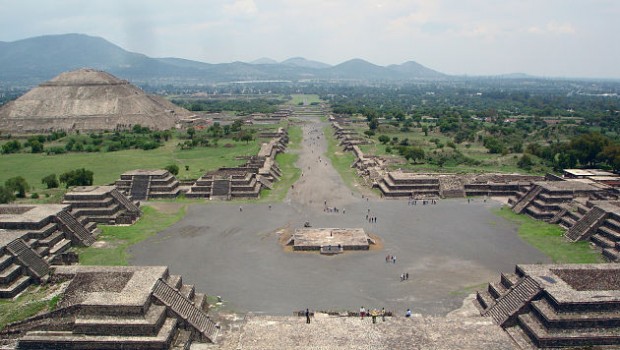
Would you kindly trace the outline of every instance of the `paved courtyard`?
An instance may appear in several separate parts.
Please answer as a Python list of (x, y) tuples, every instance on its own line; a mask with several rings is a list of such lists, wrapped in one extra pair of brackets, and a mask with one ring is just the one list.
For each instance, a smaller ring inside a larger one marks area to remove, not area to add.
[[(414, 313), (429, 315), (444, 315), (460, 306), (464, 297), (497, 277), (500, 271), (511, 272), (517, 263), (545, 263), (550, 261), (544, 255), (521, 240), (517, 235), (515, 226), (492, 213), (493, 209), (501, 207), (499, 202), (476, 200), (469, 204), (466, 199), (441, 200), (435, 205), (410, 205), (405, 201), (385, 200), (347, 188), (333, 167), (324, 157), (326, 146), (322, 129), (325, 124), (314, 121), (304, 125), (304, 140), (298, 165), (305, 172), (283, 203), (265, 204), (248, 204), (230, 203), (211, 203), (191, 205), (185, 218), (168, 229), (131, 248), (132, 265), (169, 265), (172, 273), (183, 275), (187, 283), (195, 284), (197, 289), (224, 298), (224, 308), (235, 312), (274, 315), (289, 315), (295, 310), (310, 308), (314, 310), (357, 310), (362, 306), (369, 308), (384, 308), (400, 313), (410, 307)], [(285, 250), (280, 243), (279, 232), (283, 230), (291, 233), (309, 220), (313, 227), (361, 227), (380, 238), (380, 249), (330, 256)], [(324, 211), (325, 201), (329, 207), (339, 207), (338, 213)], [(396, 263), (386, 263), (386, 255), (396, 256)], [(409, 280), (400, 281), (401, 273), (409, 273)], [(375, 223), (368, 223), (367, 215), (377, 218)]]

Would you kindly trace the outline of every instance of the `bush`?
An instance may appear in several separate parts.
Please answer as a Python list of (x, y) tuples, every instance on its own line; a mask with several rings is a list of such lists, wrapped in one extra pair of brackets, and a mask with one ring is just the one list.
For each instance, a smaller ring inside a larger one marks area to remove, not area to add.
[(523, 155), (519, 161), (517, 162), (517, 166), (520, 168), (527, 170), (530, 170), (534, 163), (530, 156), (526, 154), (523, 154)]
[(169, 171), (170, 173), (176, 176), (179, 172), (179, 168), (176, 164), (172, 164), (165, 167), (165, 170)]
[(31, 195), (31, 199), (37, 199), (39, 198), (39, 194), (35, 192), (36, 193), (32, 193)]
[(19, 198), (25, 198), (25, 193), (29, 190), (29, 186), (25, 179), (21, 176), (17, 176), (17, 177), (10, 178), (6, 180), (5, 185), (6, 188), (13, 193), (17, 192), (16, 197)]
[(59, 179), (61, 183), (65, 184), (67, 188), (71, 186), (89, 186), (93, 184), (93, 172), (82, 168), (81, 169), (77, 169), (66, 172), (60, 175)]
[(3, 186), (0, 186), (0, 203), (4, 204), (9, 203), (15, 200), (15, 196), (13, 192), (9, 189)]
[(46, 151), (48, 155), (57, 154), (62, 154), (66, 153), (66, 149), (64, 147), (58, 146), (54, 146), (47, 148), (47, 151)]
[(47, 187), (47, 189), (55, 188), (59, 187), (59, 184), (56, 174), (51, 174), (42, 178), (42, 183), (46, 185)]
[(20, 151), (22, 147), (22, 144), (17, 140), (11, 140), (13, 141), (9, 141), (3, 145), (1, 149), (2, 153), (7, 154), (12, 153), (16, 153)]

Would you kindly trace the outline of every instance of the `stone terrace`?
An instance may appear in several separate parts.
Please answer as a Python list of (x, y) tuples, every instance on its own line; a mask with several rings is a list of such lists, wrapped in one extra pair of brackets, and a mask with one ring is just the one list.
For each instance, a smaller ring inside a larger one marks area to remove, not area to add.
[(526, 348), (530, 344), (540, 347), (563, 347), (620, 345), (620, 264), (565, 264), (563, 265), (517, 265), (514, 274), (502, 274), (499, 282), (490, 283), (486, 291), (478, 292), (476, 303), (483, 315), (491, 317), (495, 322), (505, 328), (515, 341)]
[(348, 229), (340, 228), (301, 228), (295, 230), (294, 234), (287, 244), (293, 245), (293, 249), (297, 251), (312, 250), (320, 250), (323, 252), (327, 247), (336, 248), (343, 250), (369, 250), (369, 245), (375, 243), (366, 233), (363, 228), (352, 228)]
[(63, 203), (71, 205), (71, 214), (79, 220), (83, 224), (87, 226), (92, 224), (101, 223), (114, 225), (119, 224), (132, 224), (138, 219), (141, 213), (139, 207), (122, 194), (113, 186), (84, 186), (75, 188), (64, 196)]
[(549, 181), (535, 182), (531, 186), (523, 187), (521, 191), (515, 197), (510, 199), (509, 202), (512, 206), (512, 210), (516, 213), (525, 213), (537, 219), (549, 221), (562, 210), (561, 204), (569, 202), (578, 197), (584, 197), (586, 198), (604, 193), (609, 189), (604, 186), (586, 183), (578, 181)]
[(132, 200), (147, 200), (161, 198), (174, 198), (178, 196), (180, 192), (179, 183), (175, 176), (165, 170), (144, 170), (140, 169), (126, 172), (121, 175), (120, 179), (116, 181), (115, 186), (121, 192), (131, 197)]
[(19, 349), (163, 349), (176, 348), (187, 349), (192, 342), (214, 341), (217, 335), (217, 327), (205, 311), (205, 294), (195, 293), (193, 286), (183, 284), (180, 276), (170, 275), (166, 267), (101, 267), (64, 266), (55, 268), (51, 282), (71, 281), (63, 292), (57, 310), (8, 325), (1, 333), (3, 339), (17, 339)]
[[(356, 349), (420, 349), (465, 350), (494, 349), (501, 350), (518, 349), (507, 334), (489, 319), (479, 317), (473, 308), (443, 317), (415, 315), (405, 319), (404, 314), (386, 318), (384, 323), (379, 316), (373, 325), (371, 318), (330, 316), (320, 313), (315, 314), (310, 325), (305, 323), (305, 317), (286, 316), (247, 315), (239, 325), (233, 325), (223, 338), (218, 348), (222, 350), (244, 349), (248, 350), (271, 349), (310, 349), (333, 350)], [(197, 343), (192, 349), (199, 350), (212, 348)]]
[(70, 205), (0, 205), (0, 298), (11, 298), (25, 289), (28, 285), (45, 281), (49, 271), (50, 264), (63, 261), (65, 253), (74, 245), (87, 246), (96, 241), (92, 233), (68, 212)]

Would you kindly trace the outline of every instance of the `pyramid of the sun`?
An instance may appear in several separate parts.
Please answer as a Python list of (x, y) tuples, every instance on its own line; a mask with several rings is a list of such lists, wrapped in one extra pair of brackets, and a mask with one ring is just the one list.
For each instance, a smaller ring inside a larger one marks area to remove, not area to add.
[(9, 103), (0, 108), (0, 133), (35, 133), (55, 131), (98, 131), (130, 128), (138, 124), (152, 129), (163, 130), (172, 128), (182, 118), (190, 116), (191, 112), (176, 106), (163, 98), (146, 94), (141, 90), (127, 81), (119, 79), (105, 72), (89, 69), (82, 69), (63, 73), (49, 81), (41, 84), (16, 100)]

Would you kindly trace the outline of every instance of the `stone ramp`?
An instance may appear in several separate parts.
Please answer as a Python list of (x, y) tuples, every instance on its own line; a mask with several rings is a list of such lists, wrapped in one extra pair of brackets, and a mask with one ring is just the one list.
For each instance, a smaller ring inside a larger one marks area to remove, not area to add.
[(607, 214), (604, 210), (597, 207), (593, 207), (579, 221), (566, 232), (565, 236), (570, 240), (574, 242), (582, 240), (586, 240), (597, 230), (600, 225), (606, 218)]
[(541, 186), (536, 186), (536, 187), (532, 189), (515, 204), (512, 209), (515, 213), (520, 214), (538, 195), (542, 190)]
[(72, 215), (67, 212), (63, 210), (56, 215), (59, 220), (61, 225), (65, 227), (66, 230), (62, 230), (72, 235), (71, 240), (73, 244), (81, 244), (85, 246), (89, 246), (93, 244), (96, 240), (94, 236), (79, 222)]
[(504, 295), (499, 298), (495, 303), (491, 305), (483, 312), (483, 316), (490, 316), (498, 325), (503, 326), (509, 321), (514, 319), (520, 310), (527, 305), (527, 303), (536, 297), (540, 293), (541, 289), (537, 283), (531, 277), (526, 277), (521, 280), (511, 289)]
[(159, 279), (156, 283), (153, 290), (153, 296), (173, 311), (178, 316), (185, 321), (211, 342), (214, 342), (218, 331), (216, 325), (202, 309), (198, 307), (178, 290), (169, 285), (166, 281)]
[(49, 273), (49, 264), (33, 250), (21, 239), (17, 239), (6, 245), (7, 250), (16, 258), (20, 261), (21, 265), (25, 266), (34, 276), (37, 279), (41, 279)]

